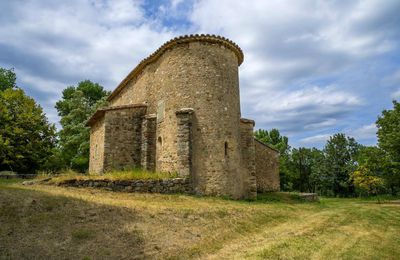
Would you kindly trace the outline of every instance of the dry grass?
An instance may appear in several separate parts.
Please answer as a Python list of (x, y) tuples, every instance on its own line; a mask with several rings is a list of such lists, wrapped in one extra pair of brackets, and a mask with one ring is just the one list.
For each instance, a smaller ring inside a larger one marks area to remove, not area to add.
[(137, 258), (166, 259), (328, 259), (396, 259), (400, 252), (400, 204), (378, 204), (373, 201), (353, 199), (324, 199), (319, 203), (301, 203), (294, 195), (280, 194), (267, 195), (255, 202), (233, 201), (219, 198), (172, 195), (120, 193), (91, 189), (81, 189), (34, 185), (26, 187), (16, 183), (0, 184), (0, 235), (0, 258), (23, 259), (133, 259)]

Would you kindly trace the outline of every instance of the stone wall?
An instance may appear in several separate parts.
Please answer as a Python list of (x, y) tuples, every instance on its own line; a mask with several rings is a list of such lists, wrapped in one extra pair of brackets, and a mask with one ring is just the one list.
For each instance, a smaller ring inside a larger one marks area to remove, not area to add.
[(150, 171), (154, 171), (156, 163), (155, 161), (156, 149), (156, 115), (148, 115), (143, 118), (142, 125), (142, 136), (141, 141), (142, 139), (141, 150), (141, 165), (142, 169)]
[(254, 139), (255, 149), (255, 157), (257, 188), (257, 192), (264, 192), (279, 191), (280, 187), (279, 168), (279, 152), (260, 142)]
[(105, 119), (105, 142), (104, 171), (107, 171), (117, 169), (140, 167), (141, 163), (141, 140), (142, 136), (141, 129), (143, 117), (146, 112), (146, 106), (135, 106), (133, 107), (121, 107), (118, 109), (113, 109), (107, 110), (104, 117)]
[(89, 187), (105, 189), (115, 191), (131, 192), (154, 193), (164, 193), (168, 194), (175, 193), (192, 193), (192, 190), (189, 179), (179, 178), (174, 179), (156, 180), (87, 180), (71, 179), (63, 181), (57, 184), (60, 186), (75, 187)]
[[(90, 145), (90, 155), (89, 172), (98, 174), (108, 170), (128, 168), (140, 167), (142, 159), (142, 138), (146, 138), (148, 135), (142, 136), (142, 122), (148, 106), (141, 104), (137, 105), (117, 106), (98, 110), (91, 118), (86, 125), (91, 126)], [(144, 140), (148, 143), (152, 143), (152, 140)]]
[(89, 172), (92, 173), (99, 173), (103, 172), (104, 164), (104, 142), (105, 142), (104, 138), (105, 132), (104, 117), (103, 117), (99, 119), (91, 126), (90, 135), (90, 149)]
[(188, 108), (186, 109), (182, 109), (176, 112), (177, 120), (178, 118), (177, 141), (177, 153), (179, 160), (178, 162), (177, 171), (180, 177), (189, 178), (191, 177), (192, 165), (192, 119), (193, 109)]
[(257, 195), (256, 171), (255, 160), (255, 146), (254, 141), (253, 130), (255, 122), (252, 120), (244, 119), (242, 118), (240, 122), (241, 138), (241, 147), (240, 145), (242, 156), (242, 167), (243, 167), (241, 171), (242, 175), (242, 182), (246, 191), (248, 195), (246, 197), (250, 199), (255, 199)]

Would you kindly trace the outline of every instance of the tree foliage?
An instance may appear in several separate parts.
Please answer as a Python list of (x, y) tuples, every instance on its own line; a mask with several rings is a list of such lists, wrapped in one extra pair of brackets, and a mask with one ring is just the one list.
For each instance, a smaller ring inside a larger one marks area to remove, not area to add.
[(279, 151), (281, 156), (288, 154), (290, 147), (288, 143), (288, 137), (284, 136), (281, 135), (278, 129), (273, 129), (269, 131), (267, 130), (260, 129), (254, 132), (254, 134), (255, 138), (260, 141), (271, 146)]
[(0, 91), (3, 91), (10, 88), (11, 89), (16, 88), (16, 75), (13, 70), (14, 69), (5, 69), (0, 67)]
[(393, 194), (400, 190), (400, 103), (396, 101), (393, 101), (393, 110), (384, 110), (381, 115), (376, 122), (378, 129), (377, 133), (378, 139), (378, 146), (387, 154), (385, 167), (387, 170), (385, 173), (385, 177), (386, 183), (389, 188)]
[(322, 189), (323, 181), (323, 175), (325, 174), (323, 166), (324, 160), (325, 158), (323, 152), (315, 148), (307, 148), (301, 147), (297, 149), (296, 148), (292, 149), (291, 152), (288, 163), (289, 165), (292, 187), (296, 190), (303, 192), (315, 192)]
[[(41, 107), (36, 104), (34, 100), (26, 95), (23, 90), (15, 87), (15, 78), (13, 83), (0, 92), (0, 170), (8, 170), (15, 171), (19, 173), (32, 173), (39, 169), (45, 164), (47, 159), (55, 145), (55, 126), (49, 123)], [(8, 79), (4, 79), (3, 73), (0, 77), (0, 82), (9, 82)], [(6, 72), (5, 78), (9, 76)]]
[(343, 195), (347, 196), (354, 193), (354, 187), (350, 179), (350, 174), (355, 170), (357, 166), (356, 161), (357, 156), (361, 146), (356, 142), (354, 138), (348, 137), (341, 133), (339, 133), (330, 137), (330, 138), (324, 148), (325, 158), (325, 164), (327, 176), (329, 176), (332, 183), (331, 183), (333, 190), (334, 195)]
[(375, 173), (371, 171), (371, 169), (365, 166), (360, 166), (350, 175), (352, 176), (352, 180), (355, 186), (362, 191), (366, 192), (367, 195), (377, 195), (380, 189), (384, 188), (384, 180), (380, 177), (378, 177)]
[[(354, 138), (348, 137), (341, 132), (330, 137), (323, 149), (299, 147), (291, 149), (289, 145), (285, 146), (288, 148), (280, 158), (280, 166), (281, 190), (307, 192), (316, 192), (322, 195), (331, 196), (355, 196), (358, 194), (365, 194), (372, 195), (380, 192), (393, 191), (392, 186), (396, 187), (397, 175), (393, 174), (393, 169), (390, 158), (387, 152), (378, 147), (370, 146), (371, 147), (359, 145)], [(287, 145), (287, 138), (278, 135), (274, 135), (280, 137), (273, 139), (270, 135), (271, 131), (263, 130), (259, 130), (254, 133), (256, 138), (272, 145), (274, 139), (276, 143), (282, 142)], [(277, 129), (273, 131), (279, 133)]]
[(377, 134), (378, 138), (378, 145), (390, 155), (392, 159), (396, 162), (400, 162), (400, 105), (397, 101), (393, 101), (394, 106), (393, 110), (384, 110), (381, 115), (378, 119), (376, 123), (378, 128)]
[(56, 103), (56, 108), (61, 119), (60, 121), (62, 128), (59, 132), (60, 145), (62, 157), (67, 166), (82, 172), (86, 171), (88, 167), (89, 157), (89, 141), (90, 137), (89, 128), (84, 125), (88, 119), (95, 111), (98, 107), (106, 104), (105, 100), (109, 93), (100, 85), (89, 80), (85, 80), (78, 83), (77, 87), (73, 86), (66, 87), (63, 92), (62, 99)]

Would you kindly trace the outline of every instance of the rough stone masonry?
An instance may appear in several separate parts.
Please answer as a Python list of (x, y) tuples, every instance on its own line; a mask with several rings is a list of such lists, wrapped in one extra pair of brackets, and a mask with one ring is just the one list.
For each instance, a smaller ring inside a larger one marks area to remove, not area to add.
[(274, 191), (279, 190), (279, 177), (278, 152), (270, 147), (254, 140), (253, 134), (254, 120), (241, 118), (240, 105), (238, 67), (243, 61), (244, 56), (238, 45), (223, 37), (211, 35), (192, 35), (175, 38), (167, 42), (147, 58), (140, 62), (117, 87), (108, 98), (109, 107), (97, 110), (86, 124), (91, 127), (89, 172), (100, 174), (108, 170), (139, 167), (149, 171), (168, 172), (177, 172), (179, 176), (188, 180), (194, 193), (205, 195), (221, 195), (236, 198), (255, 198), (258, 192)]

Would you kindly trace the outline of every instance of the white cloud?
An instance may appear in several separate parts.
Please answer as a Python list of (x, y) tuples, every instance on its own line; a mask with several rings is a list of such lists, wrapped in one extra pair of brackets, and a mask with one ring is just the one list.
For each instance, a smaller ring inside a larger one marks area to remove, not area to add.
[(374, 122), (373, 124), (364, 125), (356, 129), (348, 131), (348, 135), (353, 136), (358, 140), (365, 139), (376, 138), (377, 128)]
[(329, 86), (324, 88), (314, 86), (312, 87), (305, 87), (302, 89), (296, 91), (292, 91), (272, 93), (269, 102), (260, 102), (256, 104), (254, 108), (256, 112), (267, 111), (272, 111), (276, 112), (281, 111), (299, 111), (311, 107), (320, 108), (327, 112), (334, 110), (339, 110), (349, 106), (356, 106), (361, 104), (361, 100), (353, 94), (343, 91), (337, 90), (337, 88)]
[[(376, 136), (377, 128), (376, 126), (373, 122), (372, 124), (364, 125), (356, 129), (344, 131), (347, 136), (350, 136), (355, 138), (357, 142), (362, 142), (367, 144), (368, 145), (374, 145), (376, 141)], [(334, 134), (318, 134), (312, 136), (306, 137), (299, 140), (299, 143), (302, 145), (311, 146), (315, 146), (320, 147), (324, 145), (329, 138), (329, 137), (333, 135)]]
[(364, 103), (360, 98), (355, 95), (345, 91), (340, 90), (333, 86), (329, 86), (324, 88), (315, 86), (303, 87), (302, 89), (293, 91), (287, 90), (280, 90), (280, 91), (258, 88), (258, 91), (243, 94), (243, 105), (247, 107), (246, 113), (257, 119), (256, 122), (258, 128), (267, 128), (276, 127), (285, 133), (291, 135), (300, 132), (316, 130), (320, 131), (330, 129), (340, 123), (340, 119), (345, 115), (349, 113), (355, 108), (360, 106)]
[(182, 1), (184, 0), (171, 0), (171, 5), (172, 9), (174, 9), (175, 10), (178, 6), (179, 5), (184, 2)]
[(94, 5), (101, 18), (104, 19), (103, 24), (107, 25), (118, 24), (133, 24), (142, 22), (144, 19), (144, 15), (140, 7), (140, 1), (124, 0), (119, 0), (117, 1), (108, 2), (104, 1), (95, 1)]
[(300, 143), (309, 145), (313, 145), (324, 144), (328, 140), (331, 135), (332, 134), (321, 134), (313, 136), (312, 136), (300, 139)]
[(400, 89), (398, 89), (398, 90), (392, 93), (392, 98), (395, 99), (400, 99)]
[(314, 123), (309, 124), (304, 127), (307, 130), (319, 129), (328, 127), (332, 127), (332, 126), (336, 125), (338, 120), (334, 118), (329, 118), (325, 120), (320, 122)]

